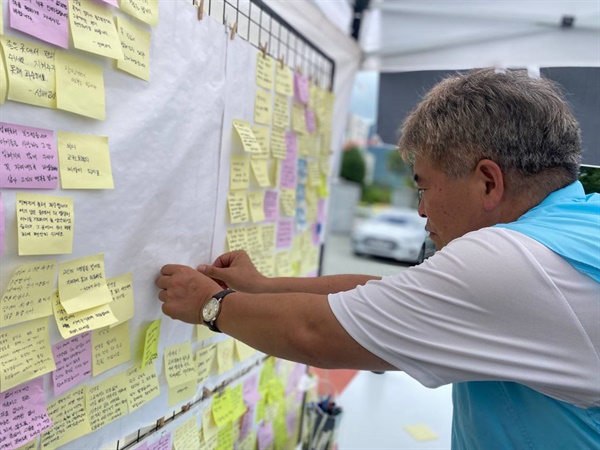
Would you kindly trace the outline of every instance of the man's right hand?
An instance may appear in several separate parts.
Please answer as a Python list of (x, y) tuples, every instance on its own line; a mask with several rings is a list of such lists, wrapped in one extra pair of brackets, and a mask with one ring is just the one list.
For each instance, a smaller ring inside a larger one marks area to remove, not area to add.
[(199, 265), (196, 270), (213, 279), (224, 288), (228, 288), (243, 292), (254, 293), (262, 293), (266, 292), (266, 285), (269, 278), (259, 273), (247, 253), (243, 250), (238, 250), (226, 253), (218, 257), (212, 265)]

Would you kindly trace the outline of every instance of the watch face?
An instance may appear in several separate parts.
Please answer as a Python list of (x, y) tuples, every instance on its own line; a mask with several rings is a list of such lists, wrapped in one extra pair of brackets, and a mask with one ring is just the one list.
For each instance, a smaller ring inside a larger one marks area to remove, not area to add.
[(203, 308), (202, 314), (204, 322), (210, 322), (215, 319), (219, 310), (219, 301), (214, 298), (210, 298), (206, 303)]

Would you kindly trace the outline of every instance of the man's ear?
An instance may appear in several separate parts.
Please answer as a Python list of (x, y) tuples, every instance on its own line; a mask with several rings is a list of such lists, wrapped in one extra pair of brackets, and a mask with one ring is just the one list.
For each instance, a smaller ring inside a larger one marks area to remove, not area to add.
[(484, 187), (482, 201), (483, 199), (483, 206), (486, 211), (490, 211), (494, 209), (499, 205), (505, 194), (504, 177), (503, 173), (498, 164), (491, 160), (487, 159), (479, 161), (475, 170), (476, 175)]

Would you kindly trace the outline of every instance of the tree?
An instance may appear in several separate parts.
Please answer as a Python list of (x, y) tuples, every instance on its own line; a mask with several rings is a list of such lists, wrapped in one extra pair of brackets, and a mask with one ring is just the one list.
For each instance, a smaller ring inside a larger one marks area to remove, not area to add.
[(354, 146), (344, 151), (342, 155), (341, 168), (340, 176), (345, 179), (362, 185), (366, 174), (366, 164), (362, 153), (358, 147)]
[(580, 169), (579, 179), (583, 186), (586, 194), (595, 193), (600, 193), (600, 167), (594, 167), (582, 166)]

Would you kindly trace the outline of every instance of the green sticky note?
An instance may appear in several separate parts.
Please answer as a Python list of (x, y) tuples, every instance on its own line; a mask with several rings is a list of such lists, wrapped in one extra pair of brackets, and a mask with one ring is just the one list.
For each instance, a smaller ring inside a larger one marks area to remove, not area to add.
[(158, 347), (161, 319), (157, 319), (151, 323), (146, 331), (144, 343), (144, 348), (141, 365), (141, 370), (144, 370), (147, 364), (152, 361), (158, 357)]

